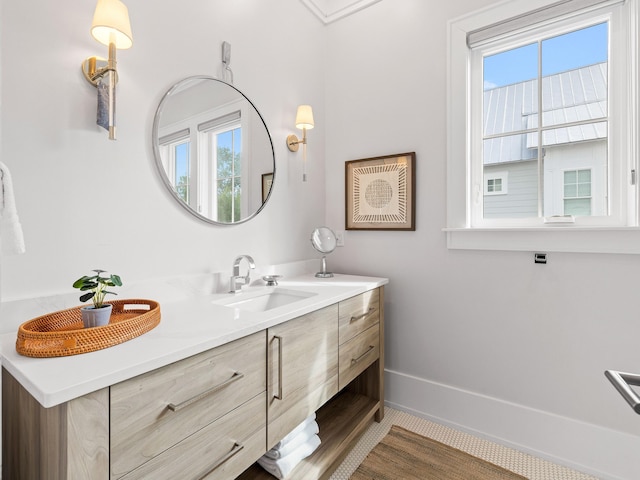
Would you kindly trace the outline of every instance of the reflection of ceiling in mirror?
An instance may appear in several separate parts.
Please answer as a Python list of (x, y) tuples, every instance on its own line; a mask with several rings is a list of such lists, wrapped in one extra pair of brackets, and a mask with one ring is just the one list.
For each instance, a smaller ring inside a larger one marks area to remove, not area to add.
[(382, 0), (301, 0), (323, 23), (328, 24), (364, 9)]

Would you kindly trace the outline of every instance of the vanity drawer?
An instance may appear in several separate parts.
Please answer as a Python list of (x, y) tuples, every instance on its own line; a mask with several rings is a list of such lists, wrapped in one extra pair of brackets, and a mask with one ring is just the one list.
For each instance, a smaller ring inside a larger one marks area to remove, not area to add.
[(266, 391), (266, 333), (263, 331), (112, 386), (110, 390), (111, 402), (110, 426), (111, 430), (111, 478), (118, 478), (137, 467), (251, 399)]
[(162, 453), (122, 478), (124, 480), (150, 479), (159, 480), (190, 479), (225, 480), (237, 477), (265, 452), (266, 424), (266, 393), (262, 393), (251, 400)]
[(379, 289), (374, 289), (346, 300), (339, 303), (339, 343), (342, 344), (352, 338), (364, 331), (373, 325), (378, 323), (380, 311), (379, 304)]
[(340, 346), (339, 349), (339, 390), (342, 389), (361, 373), (370, 365), (379, 358), (380, 352), (380, 339), (379, 326), (376, 324)]

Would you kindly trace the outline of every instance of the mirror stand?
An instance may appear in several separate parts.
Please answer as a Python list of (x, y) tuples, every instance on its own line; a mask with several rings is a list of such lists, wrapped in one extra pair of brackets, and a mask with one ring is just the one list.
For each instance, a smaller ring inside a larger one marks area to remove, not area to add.
[(322, 259), (321, 260), (321, 271), (320, 271), (315, 274), (315, 277), (320, 278), (330, 278), (335, 276), (332, 272), (327, 272), (326, 261), (326, 255), (323, 255)]

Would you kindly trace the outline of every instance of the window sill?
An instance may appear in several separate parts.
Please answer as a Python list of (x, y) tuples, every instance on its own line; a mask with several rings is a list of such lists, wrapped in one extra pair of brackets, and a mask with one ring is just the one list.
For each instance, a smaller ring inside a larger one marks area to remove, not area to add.
[(551, 226), (552, 227), (526, 228), (444, 228), (443, 230), (447, 235), (447, 248), (452, 249), (519, 251), (550, 252), (639, 254), (640, 254), (640, 227), (595, 227)]

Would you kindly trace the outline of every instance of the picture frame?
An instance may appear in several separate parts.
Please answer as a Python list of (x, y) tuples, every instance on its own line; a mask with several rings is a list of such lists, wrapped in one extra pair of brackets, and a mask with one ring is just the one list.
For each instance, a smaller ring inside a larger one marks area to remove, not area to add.
[(269, 195), (272, 186), (273, 178), (273, 172), (269, 172), (271, 173), (262, 174), (262, 202), (264, 203), (267, 199)]
[(415, 231), (415, 165), (416, 157), (415, 152), (404, 153), (349, 161), (345, 162), (345, 230), (398, 230)]

